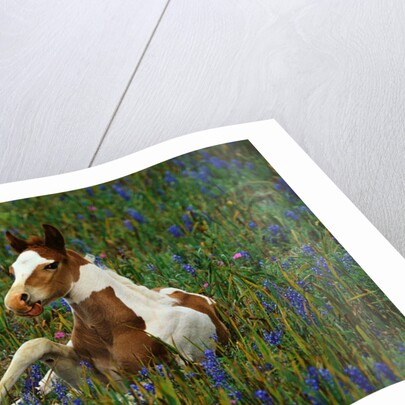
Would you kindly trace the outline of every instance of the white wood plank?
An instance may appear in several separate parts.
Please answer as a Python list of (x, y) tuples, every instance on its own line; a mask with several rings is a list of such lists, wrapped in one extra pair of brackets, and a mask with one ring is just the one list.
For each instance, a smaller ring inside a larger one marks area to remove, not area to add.
[(175, 0), (170, 5), (95, 161), (101, 163), (135, 151), (165, 139), (203, 129), (275, 117), (320, 166), (401, 252), (405, 255), (405, 158), (405, 76), (403, 72), (405, 61), (405, 4), (402, 0), (316, 1), (273, 1), (233, 0), (221, 1)]
[(89, 0), (56, 1), (46, 0), (32, 0), (10, 1), (1, 1), (0, 25), (0, 181), (4, 182), (49, 175), (87, 167), (93, 155), (166, 4), (167, 0)]

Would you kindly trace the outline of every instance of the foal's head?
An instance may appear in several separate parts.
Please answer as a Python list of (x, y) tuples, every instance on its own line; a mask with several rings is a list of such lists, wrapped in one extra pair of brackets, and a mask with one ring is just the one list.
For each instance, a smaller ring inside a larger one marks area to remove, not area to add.
[(37, 316), (43, 312), (43, 306), (58, 298), (66, 296), (72, 287), (73, 282), (79, 278), (79, 267), (85, 260), (73, 252), (66, 250), (63, 236), (56, 228), (50, 225), (43, 225), (45, 238), (31, 237), (27, 240), (20, 239), (6, 231), (6, 236), (11, 246), (19, 255), (17, 259), (10, 267), (10, 273), (15, 276), (15, 280), (5, 298), (5, 306), (17, 314), (23, 316)]

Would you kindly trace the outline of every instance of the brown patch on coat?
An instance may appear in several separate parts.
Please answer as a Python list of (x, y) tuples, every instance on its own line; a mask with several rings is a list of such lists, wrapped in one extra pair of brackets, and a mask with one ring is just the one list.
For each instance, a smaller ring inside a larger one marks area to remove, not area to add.
[(56, 251), (45, 246), (36, 246), (29, 249), (37, 253), (46, 260), (53, 260), (60, 263), (58, 268), (56, 270), (48, 271), (44, 269), (48, 264), (42, 264), (38, 266), (27, 279), (25, 282), (25, 289), (33, 288), (38, 289), (50, 300), (65, 296), (67, 292), (70, 288), (72, 283), (78, 281), (80, 274), (80, 266), (88, 264), (89, 262), (77, 253), (68, 249), (65, 254)]
[(177, 300), (174, 306), (180, 306), (187, 307), (205, 314), (208, 315), (215, 326), (218, 340), (222, 345), (228, 342), (230, 338), (230, 333), (226, 327), (219, 318), (219, 315), (216, 309), (216, 305), (212, 300), (212, 304), (207, 303), (207, 298), (193, 294), (191, 294), (181, 291), (176, 291), (167, 295)]
[(73, 304), (74, 314), (74, 327), (72, 335), (73, 346), (79, 356), (89, 360), (101, 372), (109, 372), (120, 369), (132, 373), (138, 372), (142, 366), (149, 364), (154, 356), (162, 360), (167, 360), (167, 351), (164, 345), (154, 338), (149, 336), (145, 331), (146, 327), (144, 320), (117, 298), (112, 287), (108, 287), (100, 291), (93, 293), (79, 304)]

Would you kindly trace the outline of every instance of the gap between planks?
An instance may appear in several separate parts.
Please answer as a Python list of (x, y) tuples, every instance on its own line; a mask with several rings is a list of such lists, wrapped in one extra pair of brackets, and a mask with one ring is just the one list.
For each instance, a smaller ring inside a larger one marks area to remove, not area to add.
[(110, 129), (112, 124), (123, 101), (143, 60), (146, 53), (153, 39), (162, 20), (171, 1), (172, 0), (167, 0), (167, 1), (157, 22), (155, 27), (152, 32), (150, 37), (145, 46), (140, 58), (135, 66), (134, 70), (117, 104), (116, 108), (115, 108), (104, 132), (88, 166), (89, 167), (93, 166), (93, 164), (97, 155), (100, 150), (101, 146), (105, 139)]

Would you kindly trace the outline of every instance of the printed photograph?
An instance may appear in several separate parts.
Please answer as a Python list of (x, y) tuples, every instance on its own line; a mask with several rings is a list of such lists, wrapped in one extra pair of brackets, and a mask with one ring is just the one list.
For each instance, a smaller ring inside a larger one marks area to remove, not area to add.
[(378, 390), (405, 379), (405, 318), (336, 239), (252, 145), (249, 141), (239, 141), (189, 153), (117, 180), (75, 191), (2, 203), (0, 211), (0, 403), (40, 404), (350, 404)]

